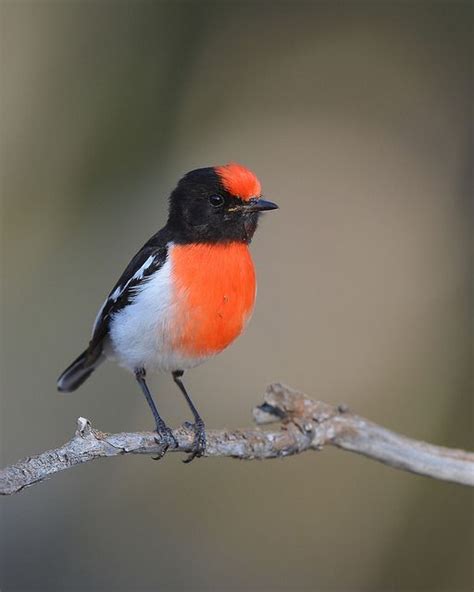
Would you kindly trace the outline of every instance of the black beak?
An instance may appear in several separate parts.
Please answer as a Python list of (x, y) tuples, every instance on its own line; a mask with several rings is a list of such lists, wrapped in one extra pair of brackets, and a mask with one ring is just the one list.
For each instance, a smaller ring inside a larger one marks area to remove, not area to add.
[(267, 200), (261, 199), (251, 199), (245, 206), (245, 210), (253, 212), (256, 211), (267, 211), (277, 209), (280, 207), (273, 202)]

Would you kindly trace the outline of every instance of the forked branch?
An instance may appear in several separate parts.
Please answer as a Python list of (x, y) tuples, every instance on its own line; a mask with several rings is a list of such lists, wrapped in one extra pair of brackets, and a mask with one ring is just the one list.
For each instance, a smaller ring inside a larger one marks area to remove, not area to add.
[[(303, 394), (280, 384), (274, 384), (268, 387), (263, 404), (254, 409), (254, 418), (257, 424), (280, 422), (280, 429), (274, 432), (260, 429), (224, 430), (208, 430), (206, 457), (230, 457), (249, 460), (279, 458), (311, 450), (319, 450), (327, 445), (358, 453), (396, 468), (442, 480), (474, 486), (474, 454), (466, 451), (436, 446), (408, 438), (386, 429), (350, 412), (343, 406), (336, 407), (322, 402), (311, 400)], [(92, 460), (124, 454), (139, 454), (162, 455), (163, 449), (153, 432), (107, 434), (92, 428), (88, 420), (79, 417), (75, 436), (61, 447), (23, 460), (0, 471), (0, 494), (7, 495), (16, 493), (61, 471)], [(181, 427), (173, 431), (178, 445), (168, 451), (187, 453), (191, 451), (194, 433), (189, 428)]]

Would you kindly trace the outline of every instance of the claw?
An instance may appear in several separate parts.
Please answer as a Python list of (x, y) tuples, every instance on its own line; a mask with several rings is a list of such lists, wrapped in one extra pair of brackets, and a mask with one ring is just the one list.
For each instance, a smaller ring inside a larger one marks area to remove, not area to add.
[(160, 450), (157, 456), (151, 458), (154, 460), (161, 460), (167, 451), (170, 447), (174, 448), (178, 448), (178, 443), (176, 439), (173, 434), (172, 430), (165, 424), (161, 425), (156, 426), (157, 437), (154, 438), (156, 443), (160, 446)]
[(192, 450), (188, 457), (183, 460), (183, 463), (188, 464), (197, 457), (198, 458), (203, 456), (205, 452), (206, 448), (206, 438), (205, 427), (203, 422), (196, 422), (195, 424), (191, 424), (195, 432), (195, 436)]

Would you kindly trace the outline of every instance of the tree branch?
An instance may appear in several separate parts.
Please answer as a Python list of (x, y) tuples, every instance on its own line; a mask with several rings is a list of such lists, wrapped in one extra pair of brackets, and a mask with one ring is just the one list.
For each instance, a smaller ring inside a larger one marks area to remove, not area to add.
[[(335, 407), (325, 403), (312, 400), (302, 394), (280, 384), (274, 384), (268, 387), (263, 404), (254, 409), (254, 418), (257, 424), (281, 422), (279, 431), (266, 431), (260, 429), (226, 430), (208, 430), (206, 457), (230, 457), (248, 460), (278, 458), (300, 453), (309, 450), (320, 450), (325, 444), (361, 454), (396, 468), (439, 479), (474, 486), (474, 453), (436, 446), (408, 438), (386, 429), (350, 412), (343, 406)], [(93, 429), (87, 419), (78, 418), (76, 435), (63, 446), (23, 460), (0, 471), (0, 494), (7, 495), (12, 494), (41, 481), (58, 472), (98, 458), (116, 456), (122, 454), (153, 454), (159, 456), (163, 454), (163, 445), (156, 441), (156, 434), (152, 432), (108, 434)], [(194, 435), (191, 429), (182, 427), (173, 431), (178, 446), (168, 451), (190, 453)]]

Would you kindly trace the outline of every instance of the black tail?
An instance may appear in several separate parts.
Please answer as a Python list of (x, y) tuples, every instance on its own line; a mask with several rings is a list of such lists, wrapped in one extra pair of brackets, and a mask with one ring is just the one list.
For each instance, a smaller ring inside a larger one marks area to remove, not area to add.
[(74, 391), (85, 382), (97, 367), (105, 360), (105, 356), (100, 352), (97, 354), (91, 356), (91, 352), (87, 349), (75, 360), (72, 363), (58, 378), (57, 385), (58, 390), (62, 392), (70, 392)]

